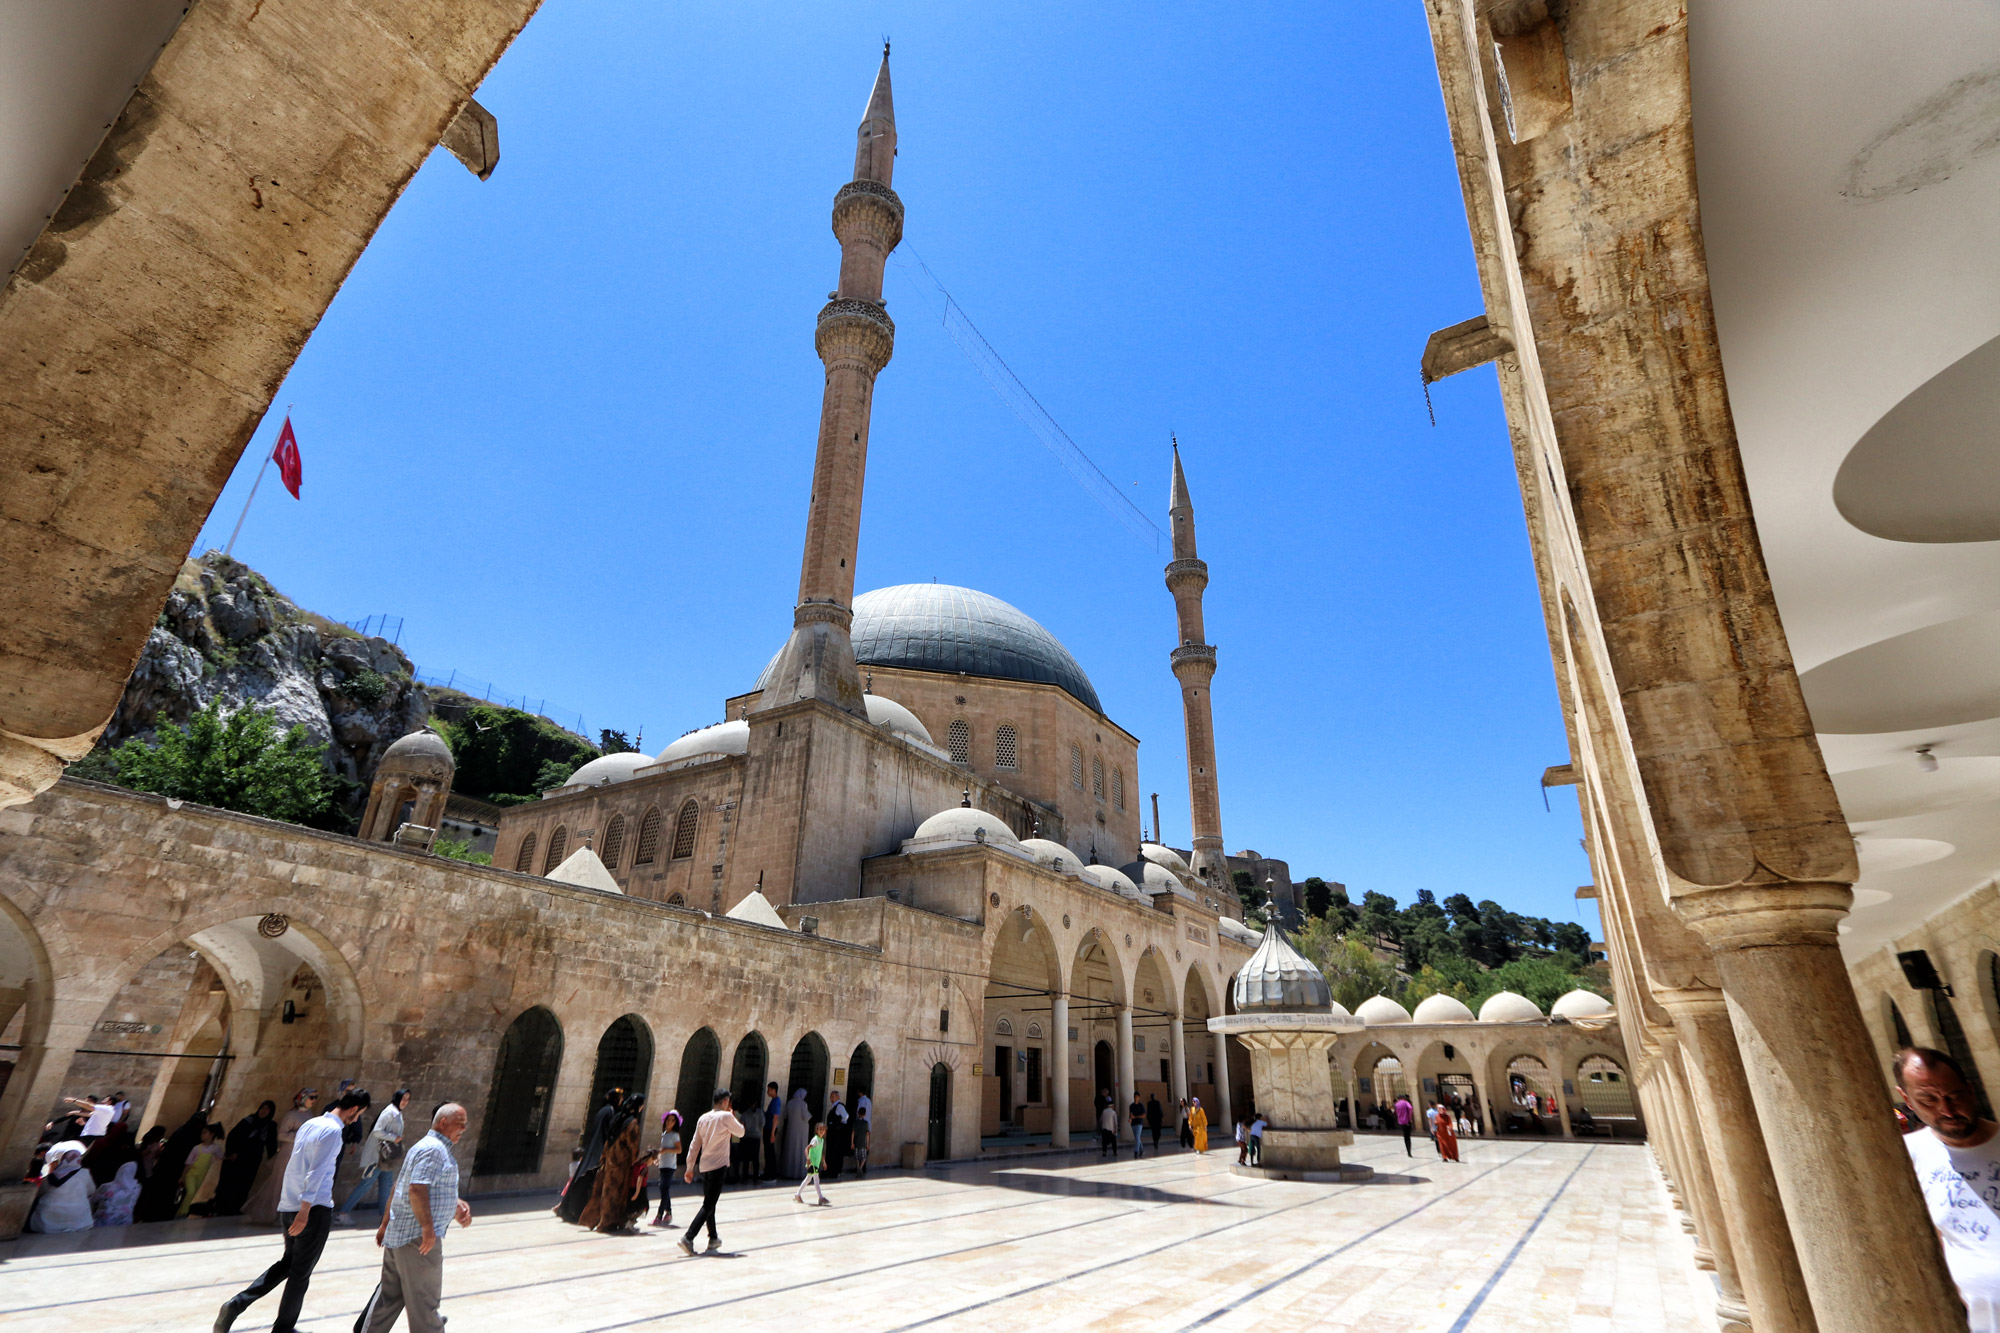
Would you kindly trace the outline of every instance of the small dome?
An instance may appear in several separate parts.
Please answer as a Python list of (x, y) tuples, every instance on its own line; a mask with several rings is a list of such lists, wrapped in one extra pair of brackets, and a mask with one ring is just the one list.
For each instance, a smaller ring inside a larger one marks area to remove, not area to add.
[(748, 752), (749, 722), (741, 720), (723, 722), (699, 729), (681, 737), (661, 751), (655, 762), (668, 763), (689, 759), (699, 755), (740, 755)]
[(1434, 994), (1420, 1002), (1413, 1014), (1413, 1022), (1420, 1024), (1430, 1024), (1468, 1022), (1474, 1021), (1474, 1014), (1465, 1004), (1453, 997), (1443, 994)]
[(1217, 926), (1218, 932), (1225, 937), (1254, 946), (1261, 942), (1262, 934), (1241, 922), (1226, 916), (1218, 917)]
[(1140, 859), (1162, 866), (1176, 875), (1188, 879), (1193, 878), (1193, 873), (1187, 862), (1172, 849), (1156, 843), (1142, 843), (1139, 848)]
[(1164, 894), (1170, 894), (1192, 901), (1195, 897), (1183, 881), (1168, 868), (1154, 861), (1142, 859), (1121, 867), (1122, 874), (1135, 884), (1139, 890), (1149, 898)]
[(1068, 874), (1077, 874), (1082, 870), (1081, 858), (1064, 845), (1045, 838), (1030, 838), (1020, 842), (1022, 849), (1031, 853), (1037, 862)]
[(890, 699), (872, 693), (865, 696), (868, 719), (872, 723), (886, 730), (910, 736), (926, 744), (934, 744), (933, 739), (921, 720), (904, 706)]
[(625, 781), (629, 779), (640, 769), (654, 765), (657, 761), (639, 752), (622, 752), (603, 756), (586, 763), (576, 770), (564, 786), (564, 790), (579, 789)]
[(1339, 1018), (1352, 1018), (1353, 1016), (1346, 1008), (1337, 1002), (1329, 1002), (1329, 1010), (1332, 1015)]
[(1109, 866), (1098, 864), (1079, 867), (1081, 874), (1103, 888), (1129, 898), (1144, 900), (1144, 896), (1131, 879), (1119, 870)]
[(1332, 1003), (1330, 987), (1321, 971), (1290, 944), (1281, 928), (1274, 926), (1265, 932), (1262, 943), (1237, 973), (1233, 983), (1233, 998), (1238, 1012), (1303, 1012), (1328, 1011)]
[(1019, 839), (999, 816), (974, 808), (961, 806), (947, 809), (926, 819), (903, 845), (903, 851), (929, 850), (980, 843), (1011, 848), (1019, 848)]
[(1509, 1023), (1541, 1020), (1544, 1016), (1542, 1012), (1534, 1003), (1518, 993), (1503, 991), (1488, 998), (1482, 1006), (1478, 1016), (1479, 1021), (1489, 1023)]
[(1550, 1011), (1552, 1015), (1568, 1018), (1587, 1018), (1607, 1015), (1613, 1012), (1614, 1006), (1603, 997), (1595, 993), (1579, 989), (1566, 993), (1555, 1002)]
[(455, 762), (448, 744), (434, 731), (424, 728), (399, 738), (384, 753), (377, 771), (435, 777), (445, 780), (455, 773)]
[(1411, 1023), (1411, 1015), (1402, 1005), (1386, 996), (1378, 995), (1363, 1002), (1355, 1012), (1355, 1016), (1362, 1019), (1369, 1027)]

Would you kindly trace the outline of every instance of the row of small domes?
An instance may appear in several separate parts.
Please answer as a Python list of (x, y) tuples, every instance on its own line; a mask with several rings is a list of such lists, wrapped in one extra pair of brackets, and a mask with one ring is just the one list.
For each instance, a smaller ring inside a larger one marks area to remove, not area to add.
[(1019, 839), (1000, 816), (967, 806), (944, 809), (923, 821), (903, 846), (905, 852), (924, 852), (982, 843), (1027, 855), (1042, 866), (1089, 880), (1118, 895), (1142, 901), (1166, 892), (1191, 901), (1198, 900), (1189, 883), (1193, 874), (1176, 852), (1156, 843), (1141, 844), (1139, 859), (1120, 868), (1087, 863), (1072, 850), (1054, 840), (1038, 837)]
[[(1541, 1009), (1525, 996), (1509, 991), (1502, 991), (1486, 999), (1476, 1016), (1464, 1003), (1448, 995), (1434, 994), (1418, 1004), (1414, 1015), (1394, 999), (1379, 995), (1362, 1003), (1354, 1013), (1372, 1027), (1412, 1023), (1425, 1025), (1472, 1022), (1499, 1023), (1538, 1021), (1545, 1017)], [(1548, 1015), (1570, 1019), (1598, 1017), (1612, 1013), (1613, 1005), (1598, 994), (1578, 989), (1561, 996), (1551, 1008)]]
[[(749, 722), (734, 719), (698, 729), (678, 738), (653, 758), (635, 751), (604, 755), (577, 768), (563, 789), (579, 789), (627, 781), (642, 769), (707, 755), (739, 755), (748, 752)], [(911, 711), (894, 701), (872, 693), (865, 698), (869, 720), (877, 726), (930, 746), (934, 742), (921, 721)]]

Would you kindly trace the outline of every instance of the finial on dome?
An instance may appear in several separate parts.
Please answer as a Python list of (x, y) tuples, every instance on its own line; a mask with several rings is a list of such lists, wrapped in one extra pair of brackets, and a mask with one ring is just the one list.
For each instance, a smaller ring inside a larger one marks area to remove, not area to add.
[(972, 804), (970, 797), (970, 791), (968, 786), (962, 792), (961, 808), (970, 808)]
[(872, 670), (865, 675), (863, 694), (872, 694)]

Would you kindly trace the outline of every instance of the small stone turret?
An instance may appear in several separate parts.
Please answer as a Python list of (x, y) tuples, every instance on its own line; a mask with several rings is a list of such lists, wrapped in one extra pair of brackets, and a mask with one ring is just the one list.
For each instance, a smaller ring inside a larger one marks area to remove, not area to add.
[(447, 744), (436, 732), (426, 729), (406, 735), (390, 745), (377, 769), (358, 836), (365, 840), (390, 842), (419, 850), (429, 850), (440, 827), (455, 772), (455, 762)]

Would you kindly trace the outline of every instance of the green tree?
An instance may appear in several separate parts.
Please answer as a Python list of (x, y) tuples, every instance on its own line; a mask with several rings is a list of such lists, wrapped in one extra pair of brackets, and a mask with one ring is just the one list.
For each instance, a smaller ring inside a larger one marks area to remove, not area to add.
[(1574, 922), (1563, 922), (1553, 925), (1553, 945), (1560, 952), (1574, 956), (1580, 966), (1589, 960), (1591, 939), (1583, 926)]
[(1376, 941), (1385, 943), (1400, 942), (1401, 914), (1394, 900), (1387, 895), (1374, 891), (1367, 891), (1364, 896), (1357, 923), (1359, 930)]
[(492, 865), (491, 853), (472, 851), (469, 841), (456, 839), (441, 834), (434, 841), (431, 850), (435, 855), (472, 864)]
[(224, 715), (219, 697), (182, 725), (164, 724), (150, 741), (132, 739), (110, 751), (82, 776), (101, 776), (127, 788), (288, 822), (301, 823), (327, 811), (334, 789), (334, 780), (325, 763), (326, 744), (311, 744), (303, 726), (295, 725), (280, 735), (273, 711), (246, 706)]
[(1351, 1011), (1368, 998), (1378, 994), (1394, 994), (1399, 983), (1393, 965), (1379, 957), (1357, 933), (1340, 934), (1325, 917), (1310, 919), (1293, 941), (1294, 945), (1323, 972), (1331, 987), (1334, 1001)]
[(569, 772), (598, 755), (597, 749), (575, 735), (534, 714), (473, 700), (466, 696), (451, 696), (444, 700), (458, 716), (435, 725), (451, 746), (456, 766), (454, 789), (466, 795), (504, 805), (517, 804), (544, 788), (536, 785), (547, 775), (549, 762), (569, 765)]
[(1310, 917), (1323, 917), (1327, 915), (1332, 903), (1332, 892), (1326, 881), (1316, 876), (1306, 878), (1302, 883), (1303, 901), (1306, 914)]
[(1554, 959), (1538, 957), (1521, 957), (1481, 974), (1477, 998), (1480, 1002), (1500, 991), (1511, 991), (1525, 996), (1546, 1012), (1557, 999), (1572, 990), (1581, 989), (1603, 994), (1606, 988), (1595, 978), (1574, 972)]
[(626, 733), (620, 730), (600, 729), (600, 751), (605, 755), (636, 752), (636, 747)]

